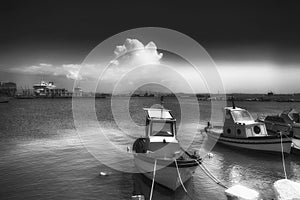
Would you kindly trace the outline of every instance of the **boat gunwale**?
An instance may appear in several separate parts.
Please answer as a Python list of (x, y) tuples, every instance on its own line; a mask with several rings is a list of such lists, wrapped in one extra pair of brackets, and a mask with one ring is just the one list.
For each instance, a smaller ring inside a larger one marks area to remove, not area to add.
[[(216, 133), (212, 131), (208, 131), (207, 134), (208, 136), (213, 137), (219, 141), (219, 140), (228, 142), (244, 144), (274, 144), (281, 143), (281, 138), (278, 136), (273, 135), (263, 136), (253, 137), (241, 138), (227, 137), (222, 134)], [(287, 136), (283, 135), (282, 139), (282, 143), (292, 143), (292, 139)]]
[[(144, 153), (136, 153), (135, 155), (135, 159), (138, 159), (145, 162), (149, 163), (154, 164), (154, 160), (156, 159), (157, 161), (158, 166), (159, 164), (159, 162), (164, 162), (166, 168), (167, 167), (171, 167), (175, 168), (176, 167), (176, 163), (175, 163), (174, 159), (169, 159), (167, 160), (163, 158), (156, 158), (151, 157), (147, 156), (143, 156), (146, 154)], [(185, 168), (197, 166), (200, 164), (198, 163), (202, 163), (202, 158), (194, 158), (196, 159), (184, 160), (180, 159), (176, 159), (177, 164), (178, 168)], [(168, 163), (170, 164), (166, 164), (166, 163), (170, 162)]]

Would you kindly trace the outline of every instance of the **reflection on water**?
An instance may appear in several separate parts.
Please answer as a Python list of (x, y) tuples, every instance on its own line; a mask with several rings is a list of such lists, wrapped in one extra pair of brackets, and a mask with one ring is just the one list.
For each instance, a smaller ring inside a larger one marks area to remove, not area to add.
[[(13, 100), (8, 104), (0, 106), (0, 134), (1, 138), (0, 145), (0, 191), (1, 199), (130, 199), (133, 192), (145, 194), (146, 199), (148, 199), (152, 181), (139, 174), (133, 174), (118, 172), (102, 164), (87, 151), (77, 134), (72, 121), (71, 101), (67, 99), (32, 99), (30, 100)], [(284, 178), (283, 169), (280, 155), (271, 155), (234, 149), (221, 145), (216, 145), (213, 150), (214, 158), (204, 160), (204, 164), (211, 172), (227, 186), (231, 186), (238, 183), (258, 191), (266, 199), (274, 198), (273, 184), (276, 180)], [(226, 199), (223, 188), (207, 177), (199, 167), (192, 179), (185, 184), (189, 194), (194, 199)], [(106, 99), (96, 99), (96, 105), (98, 118), (101, 123), (105, 123), (107, 132), (113, 142), (125, 148), (131, 145), (134, 138), (129, 139), (126, 135), (120, 135), (112, 121), (111, 113), (107, 110), (110, 102)], [(255, 118), (257, 114), (265, 113), (274, 114), (292, 106), (300, 111), (300, 103), (250, 102), (237, 102), (238, 106), (247, 108)], [(189, 199), (181, 187), (173, 192), (155, 183), (153, 199)], [(286, 159), (287, 178), (300, 181), (300, 157), (289, 155)], [(142, 124), (144, 119), (143, 112), (139, 112), (140, 108), (158, 102), (150, 98), (136, 98), (133, 102), (135, 106), (134, 118)], [(200, 106), (201, 114), (200, 119), (206, 121), (209, 117), (209, 102), (201, 102)], [(206, 138), (197, 131), (192, 147), (197, 149)], [(120, 161), (113, 156), (113, 152), (103, 152), (104, 159), (114, 162)], [(165, 100), (174, 110), (178, 109), (177, 105), (170, 100)], [(100, 171), (109, 173), (109, 176), (99, 176)], [(105, 144), (99, 145), (96, 140), (95, 144), (105, 150)], [(185, 136), (181, 135), (180, 140), (190, 139)], [(136, 133), (136, 136), (143, 136), (145, 133)], [(91, 126), (88, 133), (95, 131)]]

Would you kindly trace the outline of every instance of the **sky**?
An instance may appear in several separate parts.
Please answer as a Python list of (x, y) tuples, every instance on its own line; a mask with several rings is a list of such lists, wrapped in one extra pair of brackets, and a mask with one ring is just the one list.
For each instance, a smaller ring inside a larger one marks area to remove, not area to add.
[[(255, 93), (266, 93), (270, 91), (277, 93), (295, 93), (300, 92), (300, 30), (299, 3), (295, 1), (242, 1), (196, 1), (192, 2), (174, 1), (170, 2), (164, 1), (109, 1), (105, 2), (97, 1), (13, 1), (4, 1), (0, 7), (0, 21), (1, 25), (0, 38), (0, 81), (15, 81), (19, 87), (30, 87), (44, 76), (45, 80), (54, 81), (57, 86), (71, 89), (75, 79), (80, 79), (76, 71), (82, 64), (86, 57), (99, 43), (116, 34), (130, 29), (142, 27), (162, 27), (172, 29), (188, 35), (203, 46), (218, 67), (226, 92)], [(116, 48), (125, 44), (126, 38), (111, 46), (111, 53), (110, 57), (114, 57)], [(151, 40), (143, 41), (139, 38), (128, 38), (137, 39), (145, 46), (152, 41), (155, 45), (159, 56), (160, 42)], [(165, 59), (164, 54), (160, 60)]]

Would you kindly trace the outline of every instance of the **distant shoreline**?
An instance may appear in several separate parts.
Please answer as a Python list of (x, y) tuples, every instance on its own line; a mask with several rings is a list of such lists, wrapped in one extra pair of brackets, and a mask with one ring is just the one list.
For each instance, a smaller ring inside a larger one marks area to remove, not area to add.
[[(225, 100), (230, 101), (233, 96), (235, 101), (247, 101), (266, 102), (270, 101), (271, 102), (300, 102), (300, 94), (274, 94), (270, 95), (266, 94), (253, 94), (239, 93), (236, 93), (232, 94), (196, 94), (198, 101), (223, 101)], [(85, 99), (94, 98), (98, 99), (111, 98), (111, 96), (109, 95), (97, 95), (95, 96), (73, 96), (75, 97), (69, 96), (51, 96), (47, 97), (47, 96), (42, 97), (30, 96), (20, 96), (12, 97), (10, 98), (21, 99), (69, 99), (74, 98)], [(161, 96), (165, 96), (167, 98), (175, 98), (176, 96), (180, 98), (188, 98), (195, 97), (195, 95), (189, 94), (184, 94), (182, 93), (178, 94), (166, 94), (146, 95), (148, 96), (136, 94), (132, 95), (118, 95), (113, 97), (118, 97), (123, 98), (121, 97), (140, 98), (157, 98)]]

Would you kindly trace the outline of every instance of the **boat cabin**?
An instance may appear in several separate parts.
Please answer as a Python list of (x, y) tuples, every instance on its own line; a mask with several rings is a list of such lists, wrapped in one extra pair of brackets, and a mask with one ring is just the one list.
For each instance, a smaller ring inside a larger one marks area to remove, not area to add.
[(260, 122), (256, 122), (248, 111), (244, 109), (236, 107), (225, 107), (225, 119), (223, 129), (223, 135), (227, 137), (238, 138), (246, 138), (253, 137), (266, 136), (268, 135), (264, 123)]
[(175, 152), (181, 150), (176, 136), (176, 119), (171, 115), (170, 110), (164, 109), (147, 108), (143, 110), (145, 110), (147, 114), (146, 121), (146, 128), (145, 126), (146, 138), (149, 143), (148, 147), (148, 151), (155, 152), (164, 156), (165, 157), (173, 156)]

